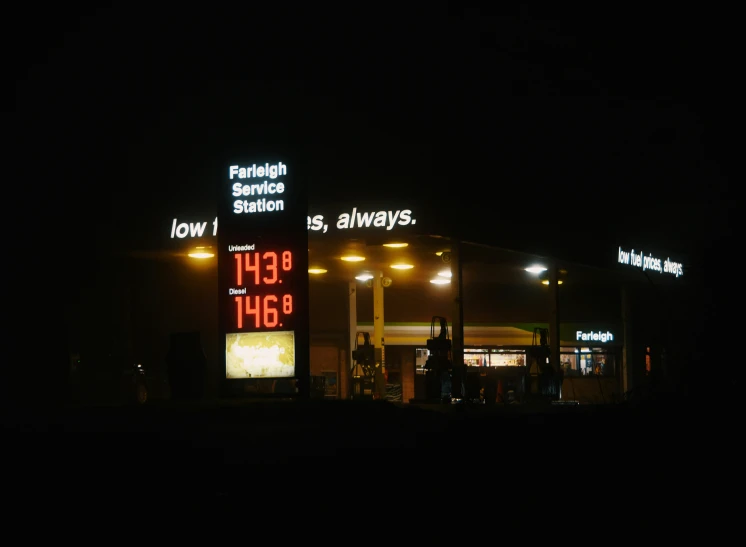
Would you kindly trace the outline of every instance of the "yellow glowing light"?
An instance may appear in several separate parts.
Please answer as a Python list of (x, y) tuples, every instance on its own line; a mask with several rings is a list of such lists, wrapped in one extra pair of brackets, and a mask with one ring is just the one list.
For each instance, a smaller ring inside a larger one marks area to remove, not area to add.
[(408, 243), (385, 243), (387, 244), (383, 244), (383, 246), (393, 248), (400, 248), (407, 247), (408, 245)]
[(321, 268), (309, 268), (308, 271), (309, 274), (322, 274), (327, 273), (327, 269)]
[(366, 281), (373, 278), (374, 277), (372, 274), (366, 273), (364, 273), (357, 276), (355, 278), (361, 281)]
[(415, 266), (411, 264), (392, 264), (390, 268), (402, 270), (411, 269)]
[(545, 267), (537, 265), (536, 265), (529, 267), (525, 268), (525, 271), (537, 274), (545, 271), (548, 269)]
[(353, 255), (349, 255), (347, 256), (343, 256), (342, 255), (341, 260), (349, 262), (357, 262), (364, 261), (365, 257)]
[[(549, 280), (544, 280), (543, 279), (542, 284), (547, 285), (549, 285)], [(557, 284), (561, 285), (563, 282), (562, 280), (558, 280)]]
[(441, 277), (439, 278), (435, 278), (430, 280), (430, 283), (435, 284), (447, 284), (451, 282), (450, 279)]
[(452, 275), (451, 271), (447, 270), (444, 270), (440, 272), (439, 271), (437, 275), (443, 277), (451, 278), (452, 276)]
[(188, 253), (188, 256), (192, 258), (204, 259), (214, 257), (214, 253), (210, 247), (197, 246), (193, 251)]

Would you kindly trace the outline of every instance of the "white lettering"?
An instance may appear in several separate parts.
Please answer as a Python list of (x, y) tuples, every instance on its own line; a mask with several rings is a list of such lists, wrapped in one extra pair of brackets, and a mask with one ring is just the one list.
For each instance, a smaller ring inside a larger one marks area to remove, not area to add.
[(336, 226), (338, 230), (346, 229), (350, 227), (349, 225), (350, 215), (346, 213), (342, 213), (338, 218)]
[(284, 211), (284, 200), (268, 200), (265, 198), (261, 198), (255, 201), (241, 200), (235, 200), (233, 211), (235, 214), (271, 212), (276, 211)]
[(321, 215), (316, 215), (313, 217), (307, 216), (307, 226), (309, 230), (316, 231), (320, 231), (324, 227), (323, 216)]
[(387, 230), (391, 230), (395, 224), (398, 217), (400, 213), (400, 211), (393, 212), (389, 211), (388, 214), (388, 218), (389, 222), (387, 226)]
[[(343, 213), (338, 216), (336, 223), (336, 227), (339, 231), (354, 228), (384, 228), (388, 231), (397, 226), (415, 225), (417, 220), (411, 217), (412, 211), (408, 209), (392, 211), (359, 212), (355, 206), (351, 213)], [(237, 199), (233, 202), (233, 213), (238, 214), (284, 211), (284, 201), (260, 198), (255, 200)], [(285, 185), (281, 182), (272, 183), (264, 181), (260, 184), (245, 185), (239, 182), (235, 183), (232, 187), (232, 195), (239, 197), (267, 194), (268, 195), (285, 193)], [(170, 238), (204, 237), (208, 222), (186, 223), (179, 223), (177, 217), (171, 221)], [(315, 232), (327, 233), (329, 226), (324, 220), (324, 215), (307, 216), (307, 230)], [(212, 220), (212, 235), (217, 237), (218, 223), (218, 216)], [(662, 269), (681, 267), (667, 260)], [(240, 168), (235, 166), (234, 174), (240, 178)]]
[(406, 209), (408, 210), (405, 210), (401, 211), (399, 217), (400, 219), (398, 223), (401, 225), (407, 225), (411, 223), (411, 224), (415, 224), (416, 220), (412, 219), (411, 216), (411, 210)]
[(170, 237), (171, 239), (176, 238), (182, 239), (188, 237), (203, 237), (207, 222), (197, 223), (178, 223), (177, 219), (173, 219)]
[(190, 223), (190, 237), (202, 237), (207, 224), (208, 223), (204, 222), (200, 223)]
[(644, 252), (635, 253), (634, 248), (629, 252), (624, 251), (621, 247), (618, 247), (617, 258), (617, 263), (634, 266), (640, 268), (644, 271), (651, 270), (660, 273), (668, 273), (678, 277), (683, 275), (683, 264), (671, 261), (669, 257), (665, 261), (659, 258), (654, 256), (650, 253), (646, 256)]
[(599, 331), (595, 332), (584, 332), (577, 330), (576, 333), (576, 341), (595, 341), (603, 343), (610, 342), (614, 340), (614, 335), (610, 331), (604, 332)]
[(391, 231), (395, 225), (405, 226), (410, 224), (415, 225), (417, 221), (411, 217), (411, 210), (393, 211), (361, 212), (357, 212), (357, 208), (354, 207), (351, 214), (345, 213), (339, 215), (336, 225), (337, 229), (341, 230), (354, 228), (356, 227), (361, 228), (380, 227)]
[(266, 164), (263, 166), (257, 166), (253, 164), (249, 167), (240, 167), (237, 165), (233, 165), (229, 167), (229, 179), (233, 179), (235, 175), (240, 179), (254, 178), (267, 176), (271, 179), (275, 179), (279, 176), (287, 175), (287, 165), (280, 162), (277, 164)]
[(618, 262), (622, 264), (629, 264), (630, 257), (628, 252), (623, 251), (621, 247), (619, 247), (618, 254)]
[(285, 186), (283, 182), (271, 183), (265, 181), (260, 184), (243, 185), (240, 183), (236, 183), (231, 187), (233, 188), (232, 195), (236, 197), (241, 196), (263, 195), (270, 194), (280, 194), (285, 192)]
[[(357, 213), (357, 221), (358, 227), (370, 227), (372, 221), (373, 221), (374, 217), (378, 213)], [(385, 212), (384, 214), (384, 221), (385, 219)], [(376, 225), (381, 225), (379, 224), (373, 224)]]

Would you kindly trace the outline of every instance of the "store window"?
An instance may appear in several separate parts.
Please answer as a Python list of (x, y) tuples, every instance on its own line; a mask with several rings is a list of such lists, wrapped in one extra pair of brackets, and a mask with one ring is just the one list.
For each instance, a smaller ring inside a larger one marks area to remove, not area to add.
[(490, 366), (526, 366), (526, 354), (525, 350), (499, 349), (493, 349), (490, 354)]
[(575, 347), (574, 348), (562, 347), (560, 353), (560, 361), (565, 376), (614, 376), (616, 369), (616, 353), (605, 348)]
[(501, 348), (464, 348), (464, 362), (469, 366), (499, 367), (508, 366), (525, 366), (526, 362), (526, 351), (523, 349)]
[[(526, 349), (485, 347), (481, 348), (464, 348), (464, 349), (464, 363), (468, 366), (485, 367), (522, 366), (526, 366)], [(425, 366), (430, 354), (429, 350), (425, 348), (417, 348), (415, 351), (415, 375), (425, 375)]]
[(489, 353), (487, 349), (479, 348), (464, 348), (464, 363), (468, 366), (474, 366), (478, 367), (483, 366), (489, 366)]

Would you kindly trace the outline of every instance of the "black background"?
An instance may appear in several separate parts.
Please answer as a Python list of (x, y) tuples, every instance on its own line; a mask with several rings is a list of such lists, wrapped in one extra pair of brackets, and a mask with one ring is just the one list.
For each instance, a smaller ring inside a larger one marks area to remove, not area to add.
[[(636, 242), (684, 257), (687, 279), (693, 282), (692, 317), (702, 324), (702, 339), (711, 340), (724, 311), (713, 304), (729, 299), (727, 265), (738, 252), (732, 232), (736, 196), (731, 190), (739, 112), (735, 17), (718, 4), (700, 7), (639, 4), (589, 6), (585, 4), (430, 2), (316, 6), (282, 2), (170, 8), (134, 3), (114, 2), (17, 9), (4, 20), (3, 47), (7, 57), (5, 109), (7, 182), (3, 186), (7, 236), (18, 259), (10, 277), (13, 297), (21, 303), (17, 324), (38, 326), (38, 315), (27, 302), (34, 290), (73, 295), (112, 250), (153, 247), (166, 210), (188, 210), (215, 199), (209, 180), (213, 158), (230, 146), (286, 142), (301, 149), (309, 192), (321, 200), (358, 194), (409, 196), (442, 208), (443, 220), (461, 226), (467, 238), (489, 242), (494, 216), (515, 227), (510, 248), (583, 258)], [(41, 326), (54, 330), (54, 319)]]
[[(735, 146), (729, 137), (735, 105), (732, 38), (726, 14), (630, 4), (618, 10), (525, 3), (496, 7), (474, 3), (380, 4), (375, 7), (305, 7), (277, 2), (269, 6), (226, 3), (200, 10), (155, 8), (116, 2), (95, 7), (82, 4), (23, 13), (9, 20), (6, 48), (11, 54), (15, 96), (7, 98), (14, 139), (10, 159), (20, 159), (19, 201), (59, 221), (78, 238), (100, 233), (97, 239), (141, 245), (152, 236), (146, 216), (182, 200), (186, 207), (210, 198), (204, 179), (208, 159), (231, 143), (296, 142), (307, 154), (314, 196), (331, 197), (352, 192), (408, 193), (434, 201), (452, 202), (454, 184), (463, 200), (497, 206), (508, 220), (523, 219), (530, 210), (533, 224), (524, 241), (535, 242), (560, 228), (563, 235), (610, 240), (623, 234), (666, 243), (674, 252), (706, 247), (727, 229), (729, 157)], [(604, 214), (588, 213), (591, 203), (603, 203)], [(558, 213), (557, 208), (574, 205), (574, 214)], [(476, 234), (485, 228), (470, 216)]]

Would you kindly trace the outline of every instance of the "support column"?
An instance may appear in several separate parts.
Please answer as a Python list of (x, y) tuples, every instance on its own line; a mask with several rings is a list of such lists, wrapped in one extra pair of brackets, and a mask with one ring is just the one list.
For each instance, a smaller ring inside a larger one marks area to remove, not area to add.
[(464, 341), (463, 318), (463, 298), (462, 267), (460, 241), (453, 241), (451, 248), (451, 293), (453, 305), (452, 311), (453, 315), (451, 323), (452, 355), (454, 365), (464, 365)]
[(630, 317), (630, 307), (628, 290), (624, 285), (621, 289), (621, 308), (623, 328), (623, 336), (622, 359), (620, 375), (621, 374), (622, 396), (626, 395), (632, 387), (630, 375), (631, 343), (632, 333), (629, 325)]
[(560, 331), (559, 280), (559, 269), (556, 262), (552, 261), (549, 270), (549, 285), (550, 307), (549, 329), (550, 355), (550, 363), (555, 373), (560, 372)]
[(373, 328), (374, 326), (373, 338), (375, 361), (376, 365), (375, 380), (375, 387), (377, 395), (380, 399), (385, 399), (385, 380), (384, 376), (385, 364), (384, 316), (384, 300), (383, 273), (379, 271), (375, 275), (373, 282), (373, 291), (374, 303), (373, 307), (374, 317)]
[(457, 240), (452, 243), (451, 250), (451, 291), (453, 306), (453, 314), (451, 334), (452, 378), (451, 397), (464, 400), (466, 396), (465, 390), (466, 386), (466, 369), (464, 361), (464, 340), (463, 317), (463, 297), (461, 242)]
[(339, 383), (341, 390), (339, 395), (341, 399), (346, 399), (350, 397), (349, 388), (352, 376), (352, 371), (355, 361), (351, 353), (355, 350), (357, 335), (357, 309), (356, 305), (357, 291), (357, 285), (355, 281), (348, 282), (348, 320), (349, 342), (347, 357), (347, 365), (343, 373), (345, 378), (340, 378)]

